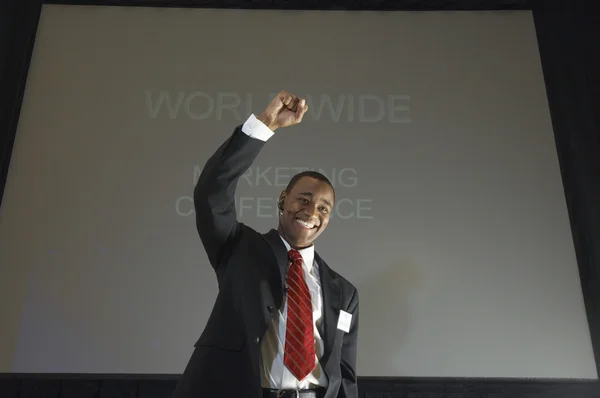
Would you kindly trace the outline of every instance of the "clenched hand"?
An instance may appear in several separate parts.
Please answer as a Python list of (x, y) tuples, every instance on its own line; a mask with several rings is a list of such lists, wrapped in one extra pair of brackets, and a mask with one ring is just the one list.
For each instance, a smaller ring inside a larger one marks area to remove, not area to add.
[(301, 99), (294, 95), (283, 90), (274, 97), (265, 110), (258, 118), (262, 122), (273, 131), (281, 127), (285, 127), (300, 123), (304, 115), (308, 109), (308, 106), (305, 99)]

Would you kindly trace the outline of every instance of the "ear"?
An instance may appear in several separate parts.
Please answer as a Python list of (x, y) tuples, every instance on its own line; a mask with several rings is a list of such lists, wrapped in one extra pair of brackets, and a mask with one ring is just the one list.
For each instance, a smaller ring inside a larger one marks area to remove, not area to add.
[(285, 190), (281, 192), (278, 202), (277, 206), (280, 211), (282, 211), (283, 207), (284, 199), (285, 201), (286, 194)]

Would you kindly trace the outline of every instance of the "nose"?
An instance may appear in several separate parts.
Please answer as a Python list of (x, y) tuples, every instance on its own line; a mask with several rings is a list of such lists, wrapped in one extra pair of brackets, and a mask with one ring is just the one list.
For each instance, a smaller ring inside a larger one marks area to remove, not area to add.
[(313, 203), (308, 203), (305, 208), (304, 210), (306, 215), (312, 218), (313, 217), (317, 218), (317, 206)]

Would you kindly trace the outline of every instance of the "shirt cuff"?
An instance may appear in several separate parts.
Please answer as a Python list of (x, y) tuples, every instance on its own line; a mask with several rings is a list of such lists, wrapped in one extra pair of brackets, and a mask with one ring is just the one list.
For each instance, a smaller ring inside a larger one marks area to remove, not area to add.
[(275, 133), (270, 129), (262, 122), (256, 118), (254, 114), (251, 114), (242, 127), (242, 131), (250, 137), (264, 141), (266, 141)]

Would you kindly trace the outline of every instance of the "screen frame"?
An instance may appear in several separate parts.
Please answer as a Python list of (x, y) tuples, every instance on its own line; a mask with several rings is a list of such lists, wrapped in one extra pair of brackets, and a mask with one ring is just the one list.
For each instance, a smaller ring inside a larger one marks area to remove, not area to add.
[[(561, 14), (558, 6), (551, 7), (548, 1), (543, 9), (540, 3), (531, 4), (527, 1), (420, 1), (418, 5), (413, 1), (380, 2), (348, 1), (308, 6), (309, 2), (295, 1), (284, 2), (239, 0), (227, 2), (227, 7), (215, 0), (175, 0), (171, 1), (145, 0), (106, 1), (92, 0), (27, 0), (28, 10), (20, 10), (27, 19), (19, 34), (10, 36), (16, 43), (8, 46), (7, 60), (16, 53), (21, 55), (5, 65), (3, 79), (13, 79), (10, 88), (2, 97), (2, 169), (0, 184), (0, 206), (10, 162), (10, 154), (17, 128), (37, 26), (43, 4), (121, 6), (195, 8), (225, 8), (248, 9), (422, 11), (491, 10), (529, 10), (533, 13), (566, 199), (597, 370), (600, 376), (600, 216), (594, 205), (600, 202), (600, 157), (598, 133), (599, 119), (594, 114), (594, 86), (589, 86), (590, 82), (600, 82), (600, 72), (592, 72), (600, 63), (596, 58), (590, 61), (591, 48), (572, 27), (580, 23), (582, 15)], [(369, 395), (401, 392), (405, 393), (456, 394), (505, 394), (512, 397), (532, 393), (536, 396), (592, 396), (600, 390), (599, 380), (492, 379), (393, 377), (360, 377), (360, 389)], [(180, 375), (68, 375), (0, 374), (0, 380), (19, 380), (52, 379), (56, 380), (120, 378), (142, 383), (148, 380), (176, 380)]]

